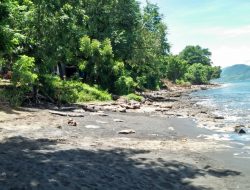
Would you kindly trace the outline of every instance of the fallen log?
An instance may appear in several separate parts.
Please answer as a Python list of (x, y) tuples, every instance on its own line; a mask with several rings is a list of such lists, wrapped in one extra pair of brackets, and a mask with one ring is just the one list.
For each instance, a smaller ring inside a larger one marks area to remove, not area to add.
[(75, 117), (84, 117), (84, 114), (80, 113), (65, 112), (51, 111), (49, 111), (50, 114), (62, 116)]

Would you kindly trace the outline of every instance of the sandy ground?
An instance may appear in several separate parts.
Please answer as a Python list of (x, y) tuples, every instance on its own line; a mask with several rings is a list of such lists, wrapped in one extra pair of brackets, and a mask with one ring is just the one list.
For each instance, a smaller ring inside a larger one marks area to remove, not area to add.
[[(40, 189), (45, 190), (52, 189), (68, 190), (94, 189), (107, 190), (126, 189), (155, 190), (160, 189), (165, 190), (206, 189), (244, 189), (250, 189), (248, 159), (234, 158), (234, 152), (236, 148), (229, 143), (224, 143), (197, 138), (201, 134), (210, 133), (204, 129), (196, 128), (194, 121), (189, 119), (165, 118), (148, 114), (124, 113), (115, 113), (107, 112), (107, 116), (99, 116), (88, 112), (84, 113), (85, 117), (74, 118), (78, 125), (73, 127), (68, 125), (69, 118), (50, 114), (48, 110), (18, 110), (4, 109), (0, 114), (0, 190), (11, 189), (17, 190), (22, 189)], [(122, 135), (117, 133), (125, 129), (134, 129), (136, 134)], [(116, 122), (118, 118), (121, 122)]]

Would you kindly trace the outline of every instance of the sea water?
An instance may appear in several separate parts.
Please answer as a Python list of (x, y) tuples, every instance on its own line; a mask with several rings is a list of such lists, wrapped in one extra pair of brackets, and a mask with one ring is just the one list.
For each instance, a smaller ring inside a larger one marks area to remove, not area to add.
[[(222, 83), (220, 87), (202, 91), (199, 91), (192, 94), (193, 98), (197, 100), (198, 104), (202, 105), (209, 108), (212, 108), (214, 114), (219, 115), (224, 117), (225, 126), (230, 125), (241, 125), (250, 126), (250, 81), (239, 81), (235, 82), (223, 84)], [(240, 136), (237, 134), (214, 134), (218, 136), (222, 135), (221, 137), (229, 140), (246, 141), (250, 141), (250, 130), (248, 129), (249, 134)]]

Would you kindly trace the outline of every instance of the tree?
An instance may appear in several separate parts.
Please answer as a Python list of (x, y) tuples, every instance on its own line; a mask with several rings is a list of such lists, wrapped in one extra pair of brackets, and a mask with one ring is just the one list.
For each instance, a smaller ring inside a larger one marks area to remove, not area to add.
[(211, 58), (211, 53), (208, 49), (204, 49), (201, 47), (197, 45), (198, 46), (186, 46), (183, 51), (179, 54), (180, 58), (186, 61), (190, 65), (197, 63), (200, 63), (204, 65), (208, 65), (211, 66), (212, 62), (210, 56)]
[(56, 65), (59, 65), (60, 73), (62, 79), (65, 74), (64, 69), (65, 65), (74, 65), (78, 62), (79, 46), (79, 40), (86, 32), (86, 21), (88, 18), (85, 13), (83, 2), (82, 0), (70, 1), (59, 0), (57, 1), (51, 1), (49, 2), (41, 0), (33, 0), (35, 12), (34, 10), (33, 14), (33, 18), (30, 24), (33, 26), (30, 35), (34, 42), (34, 50), (39, 66), (40, 71), (45, 73), (53, 70)]
[(183, 60), (178, 57), (180, 56), (174, 56), (170, 55), (172, 56), (167, 57), (166, 62), (166, 73), (164, 75), (166, 78), (174, 82), (175, 84), (176, 80), (184, 79), (184, 74), (186, 73), (187, 69), (187, 65), (186, 61)]
[(137, 38), (134, 44), (132, 58), (126, 61), (126, 68), (130, 71), (132, 78), (134, 78), (138, 84), (138, 87), (143, 89), (144, 88), (155, 89), (159, 87), (160, 77), (161, 79), (161, 73), (160, 69), (162, 64), (162, 60), (164, 56), (168, 55), (170, 47), (166, 37), (167, 31), (167, 26), (162, 22), (162, 17), (159, 13), (159, 9), (157, 5), (148, 3), (144, 9), (142, 17), (143, 18), (139, 28), (136, 32)]
[(95, 39), (91, 40), (89, 36), (85, 36), (80, 39), (80, 50), (82, 59), (79, 63), (79, 68), (84, 74), (84, 81), (90, 84), (96, 84), (100, 85), (104, 89), (108, 89), (114, 92), (115, 83), (118, 78), (124, 74), (124, 66), (123, 62), (115, 61), (113, 52), (110, 40), (106, 39), (102, 42)]
[(196, 63), (188, 67), (187, 72), (185, 75), (185, 79), (193, 84), (199, 85), (202, 84), (208, 84), (211, 78), (211, 66), (204, 65), (200, 63)]

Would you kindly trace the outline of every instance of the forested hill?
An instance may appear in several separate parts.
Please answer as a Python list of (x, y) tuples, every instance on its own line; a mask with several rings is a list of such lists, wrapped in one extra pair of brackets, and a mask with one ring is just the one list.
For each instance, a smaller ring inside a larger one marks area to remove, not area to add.
[(111, 98), (110, 94), (125, 95), (147, 89), (160, 89), (166, 80), (176, 83), (200, 84), (209, 83), (210, 79), (219, 78), (221, 68), (212, 66), (211, 53), (208, 48), (187, 45), (179, 55), (172, 55), (168, 37), (168, 28), (161, 15), (158, 6), (148, 1), (142, 9), (139, 2), (135, 0), (109, 0), (105, 1), (95, 0), (76, 0), (72, 1), (58, 0), (54, 1), (20, 0), (0, 0), (0, 77), (11, 79), (15, 92), (7, 92), (1, 97), (11, 94), (18, 94), (20, 100), (26, 99), (31, 93), (36, 98), (38, 94), (58, 102), (78, 102), (94, 100), (106, 100)]
[(220, 77), (219, 81), (226, 82), (233, 81), (246, 80), (250, 80), (250, 66), (242, 64), (239, 64), (235, 65), (222, 69), (221, 78)]

